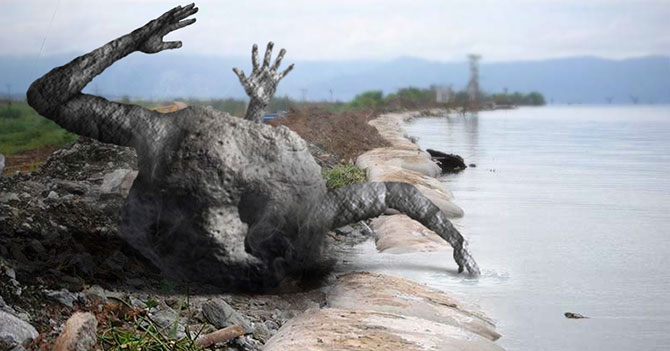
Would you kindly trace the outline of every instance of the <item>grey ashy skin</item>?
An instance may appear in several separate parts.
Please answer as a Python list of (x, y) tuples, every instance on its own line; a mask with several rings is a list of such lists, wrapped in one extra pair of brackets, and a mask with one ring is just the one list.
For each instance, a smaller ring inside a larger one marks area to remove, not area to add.
[(274, 286), (283, 278), (310, 268), (323, 255), (323, 240), (328, 229), (380, 215), (388, 208), (400, 210), (436, 232), (452, 245), (460, 273), (465, 269), (472, 275), (480, 274), (478, 268), (468, 252), (465, 241), (440, 210), (411, 185), (402, 183), (369, 183), (347, 187), (328, 193), (318, 166), (308, 151), (306, 143), (296, 134), (284, 127), (274, 127), (259, 123), (279, 81), (292, 69), (293, 65), (279, 74), (277, 70), (285, 51), (281, 51), (274, 64), (270, 66), (272, 42), (268, 46), (262, 66), (258, 64), (256, 45), (252, 51), (253, 71), (248, 78), (239, 69), (234, 70), (251, 99), (245, 118), (237, 118), (210, 108), (191, 107), (165, 115), (139, 106), (111, 102), (103, 98), (80, 93), (82, 89), (96, 76), (116, 61), (135, 51), (153, 53), (181, 47), (181, 42), (162, 42), (163, 35), (196, 22), (186, 18), (198, 12), (192, 4), (173, 9), (142, 27), (64, 65), (54, 69), (33, 83), (27, 92), (28, 102), (36, 111), (72, 132), (104, 142), (136, 148), (138, 156), (139, 173), (121, 212), (120, 226), (122, 238), (173, 278), (206, 282), (228, 289), (258, 290)]
[(255, 43), (252, 48), (252, 73), (249, 77), (245, 77), (244, 72), (238, 68), (233, 68), (233, 70), (238, 77), (246, 92), (250, 98), (250, 102), (245, 115), (245, 119), (259, 123), (263, 122), (264, 113), (275, 92), (279, 81), (294, 68), (293, 63), (285, 70), (280, 73), (276, 72), (286, 52), (285, 48), (281, 50), (274, 63), (270, 68), (271, 54), (273, 47), (273, 42), (268, 43), (262, 67), (258, 64), (258, 48)]

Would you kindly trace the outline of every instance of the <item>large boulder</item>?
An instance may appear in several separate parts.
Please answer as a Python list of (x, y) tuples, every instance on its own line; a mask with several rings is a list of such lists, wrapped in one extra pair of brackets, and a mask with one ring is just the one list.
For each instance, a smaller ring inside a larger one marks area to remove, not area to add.
[(285, 350), (469, 350), (503, 350), (493, 342), (500, 337), (493, 324), (478, 312), (465, 307), (442, 292), (405, 279), (386, 275), (360, 272), (341, 275), (327, 293), (327, 308), (309, 310), (286, 323), (265, 345), (264, 351)]
[(452, 298), (443, 292), (407, 279), (387, 275), (364, 272), (356, 272), (343, 275), (338, 278), (337, 282), (329, 292), (327, 298), (329, 307), (356, 310), (363, 310), (388, 313), (419, 318), (464, 329), (492, 341), (497, 340), (501, 335), (495, 331), (495, 325), (480, 312)]
[(5, 164), (5, 158), (3, 154), (1, 152), (0, 154), (0, 178), (2, 175), (4, 170)]
[(54, 343), (53, 351), (86, 351), (93, 350), (97, 340), (97, 336), (96, 332), (98, 323), (94, 315), (90, 312), (84, 313), (80, 312), (76, 312), (68, 319), (61, 333)]
[(370, 226), (374, 232), (377, 251), (382, 252), (398, 254), (416, 252), (452, 251), (451, 246), (434, 232), (428, 229), (420, 223), (402, 214), (378, 217), (372, 220)]
[(0, 310), (0, 350), (9, 350), (16, 346), (25, 344), (38, 336), (38, 332), (33, 326), (9, 313)]

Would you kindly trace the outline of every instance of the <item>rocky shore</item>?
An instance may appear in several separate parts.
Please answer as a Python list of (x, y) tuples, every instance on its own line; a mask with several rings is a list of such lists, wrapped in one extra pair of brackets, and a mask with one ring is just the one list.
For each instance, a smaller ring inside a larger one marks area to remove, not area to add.
[[(58, 151), (35, 173), (0, 178), (0, 350), (45, 349), (70, 350), (122, 348), (111, 337), (116, 331), (153, 327), (171, 343), (186, 342), (235, 326), (243, 332), (214, 346), (221, 350), (357, 350), (500, 349), (493, 341), (500, 337), (491, 321), (482, 314), (451, 298), (445, 293), (405, 279), (367, 272), (353, 272), (335, 277), (329, 276), (313, 282), (286, 282), (275, 292), (257, 295), (222, 292), (218, 288), (171, 281), (118, 238), (118, 212), (136, 174), (136, 156), (134, 150), (83, 139), (69, 147)], [(453, 203), (451, 193), (435, 178), (441, 171), (426, 153), (404, 136), (401, 123), (421, 113), (385, 114), (369, 123), (391, 144), (359, 155), (356, 164), (366, 170), (370, 181), (405, 181), (413, 184), (451, 217), (463, 216), (463, 211)], [(450, 247), (434, 233), (407, 217), (390, 211), (388, 215), (331, 232), (327, 239), (331, 247), (348, 247), (373, 239), (379, 252), (393, 253), (445, 251), (451, 257)], [(316, 159), (327, 159), (328, 154), (315, 146), (313, 153)]]
[[(503, 349), (493, 342), (501, 336), (495, 330), (495, 325), (484, 314), (449, 297), (446, 293), (425, 286), (407, 279), (368, 272), (354, 272), (339, 276), (331, 286), (324, 287), (326, 304), (318, 309), (311, 309), (296, 317), (280, 328), (265, 346), (265, 350), (330, 350), (334, 347), (339, 350), (496, 350)], [(369, 181), (403, 181), (413, 184), (451, 217), (463, 217), (463, 211), (451, 201), (453, 196), (436, 177), (442, 172), (430, 156), (405, 136), (402, 129), (402, 122), (426, 113), (404, 113), (385, 114), (370, 122), (391, 145), (366, 152), (358, 157), (356, 164), (367, 171)], [(440, 237), (417, 222), (402, 214), (389, 213), (371, 221), (370, 225), (378, 252), (395, 253), (445, 251), (445, 255), (451, 256), (451, 248)], [(429, 111), (434, 114), (441, 111)]]

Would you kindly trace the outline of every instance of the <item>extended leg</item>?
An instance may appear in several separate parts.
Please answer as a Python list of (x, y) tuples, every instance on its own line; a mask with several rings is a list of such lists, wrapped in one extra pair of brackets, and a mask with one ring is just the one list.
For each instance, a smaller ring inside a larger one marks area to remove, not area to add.
[(480, 275), (479, 268), (467, 249), (467, 244), (462, 236), (446, 217), (442, 211), (410, 184), (397, 182), (373, 182), (369, 183), (358, 184), (340, 188), (329, 193), (327, 199), (319, 209), (320, 215), (330, 219), (330, 227), (335, 228), (350, 223), (382, 215), (387, 209), (392, 208), (402, 212), (421, 223), (438, 234), (452, 245), (454, 258), (459, 267), (459, 273), (466, 269), (471, 275)]

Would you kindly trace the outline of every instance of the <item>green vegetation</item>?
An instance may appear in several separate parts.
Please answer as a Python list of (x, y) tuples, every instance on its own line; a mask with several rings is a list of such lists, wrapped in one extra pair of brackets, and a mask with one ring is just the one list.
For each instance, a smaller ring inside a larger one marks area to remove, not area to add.
[(186, 336), (179, 338), (176, 337), (177, 328), (177, 322), (166, 328), (162, 328), (149, 318), (141, 316), (135, 318), (132, 328), (112, 326), (101, 333), (98, 338), (103, 350), (126, 351), (134, 350), (159, 351), (204, 351), (205, 349), (195, 344), (195, 340), (198, 336), (191, 337), (188, 332)]
[[(451, 92), (448, 103), (438, 103), (436, 100), (436, 92), (432, 89), (424, 89), (412, 87), (399, 89), (399, 90), (386, 96), (380, 91), (367, 91), (356, 96), (346, 107), (356, 109), (364, 108), (378, 110), (395, 110), (405, 108), (419, 108), (442, 107), (446, 106), (453, 107), (469, 106), (470, 102), (468, 93), (464, 90)], [(478, 99), (482, 107), (487, 107), (499, 105), (512, 106), (540, 106), (545, 104), (545, 100), (542, 94), (538, 92), (532, 92), (526, 95), (516, 92), (511, 94), (504, 93), (498, 94), (493, 94), (481, 93)]]
[(365, 172), (361, 169), (352, 164), (339, 164), (329, 170), (325, 170), (322, 172), (323, 176), (326, 181), (327, 188), (330, 190), (336, 189), (348, 185), (367, 182), (367, 178)]
[(386, 97), (386, 101), (389, 102), (399, 98), (402, 101), (406, 101), (411, 102), (417, 104), (430, 104), (436, 102), (435, 98), (436, 98), (435, 92), (430, 89), (421, 89), (413, 87), (399, 89), (396, 93), (391, 93)]
[(546, 104), (544, 97), (541, 93), (535, 91), (528, 94), (524, 95), (518, 92), (510, 94), (500, 93), (502, 94), (493, 94), (488, 98), (493, 101), (499, 105), (506, 105), (529, 106), (541, 106)]
[[(470, 102), (466, 91), (456, 91), (451, 93), (448, 103), (437, 103), (435, 90), (409, 87), (399, 90), (386, 96), (379, 90), (369, 91), (359, 94), (350, 102), (300, 102), (284, 97), (277, 97), (272, 100), (268, 108), (268, 112), (288, 111), (292, 109), (302, 109), (306, 107), (318, 106), (330, 113), (339, 113), (356, 110), (390, 111), (404, 109), (413, 109), (437, 107), (467, 107)], [(14, 102), (10, 105), (0, 106), (0, 153), (11, 155), (28, 150), (40, 149), (49, 146), (60, 147), (77, 140), (78, 136), (64, 130), (53, 122), (40, 116), (25, 102)], [(536, 92), (525, 94), (515, 92), (510, 94), (505, 93), (495, 94), (481, 93), (479, 100), (482, 108), (497, 106), (518, 106), (523, 105), (538, 106), (546, 104), (542, 93)], [(189, 99), (183, 100), (190, 106), (209, 106), (236, 116), (243, 116), (246, 110), (247, 100), (228, 98), (203, 100)], [(165, 104), (159, 102), (143, 100), (132, 100), (127, 96), (123, 96), (119, 102), (138, 104), (147, 108), (154, 108)]]
[(367, 108), (376, 109), (381, 106), (384, 102), (383, 93), (382, 91), (368, 91), (358, 95), (351, 101), (349, 105), (353, 108)]
[(33, 109), (24, 102), (13, 102), (11, 107), (5, 106), (0, 107), (0, 153), (7, 155), (11, 155), (26, 150), (38, 149), (47, 146), (61, 146), (75, 141), (78, 137), (77, 135), (67, 132), (51, 121), (38, 115)]
[[(120, 299), (114, 299), (115, 303), (108, 304), (112, 308), (104, 312), (106, 317), (98, 328), (98, 344), (106, 351), (128, 351), (132, 350), (163, 351), (205, 351), (203, 347), (196, 345), (195, 340), (203, 333), (204, 324), (201, 330), (188, 332), (182, 337), (177, 337), (179, 322), (178, 315), (168, 326), (162, 327), (155, 322), (149, 315), (148, 310), (158, 306), (162, 303), (155, 299), (145, 300), (146, 308), (137, 308)], [(177, 309), (185, 309), (189, 308), (188, 301), (179, 301)]]

